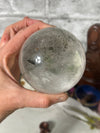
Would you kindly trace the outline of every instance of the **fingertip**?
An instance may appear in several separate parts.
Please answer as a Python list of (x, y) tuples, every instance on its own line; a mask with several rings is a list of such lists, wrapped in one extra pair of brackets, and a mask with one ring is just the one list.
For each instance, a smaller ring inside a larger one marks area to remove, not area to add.
[(57, 103), (66, 101), (68, 99), (68, 95), (64, 93), (62, 94), (49, 95), (50, 105), (56, 104)]
[(64, 93), (65, 94), (63, 94), (59, 96), (58, 95), (57, 102), (63, 102), (67, 100), (68, 99), (68, 95)]
[(48, 23), (41, 22), (39, 26), (39, 29), (42, 29), (52, 27), (56, 27), (56, 26), (48, 24)]
[(3, 46), (9, 41), (10, 37), (9, 33), (4, 33), (1, 39), (0, 44), (1, 42), (0, 46), (2, 47)]

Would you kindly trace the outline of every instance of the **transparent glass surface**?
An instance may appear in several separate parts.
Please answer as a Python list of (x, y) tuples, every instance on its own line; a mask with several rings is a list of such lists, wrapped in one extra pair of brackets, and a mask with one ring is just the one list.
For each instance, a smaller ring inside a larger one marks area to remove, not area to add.
[(79, 40), (73, 35), (67, 31), (58, 28), (52, 27), (53, 28), (48, 28), (40, 30), (35, 33), (28, 38), (25, 42), (20, 52), (19, 60), (19, 64), (21, 72), (23, 77), (32, 87), (41, 92), (50, 93), (59, 93), (64, 92), (72, 88), (80, 79), (84, 71), (85, 65), (85, 53), (83, 48)]

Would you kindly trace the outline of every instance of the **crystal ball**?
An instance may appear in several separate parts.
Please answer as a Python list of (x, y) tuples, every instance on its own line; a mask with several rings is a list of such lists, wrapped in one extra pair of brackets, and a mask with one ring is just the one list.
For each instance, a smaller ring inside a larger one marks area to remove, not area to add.
[(79, 81), (83, 74), (85, 67), (85, 53), (81, 43), (80, 42), (76, 37), (66, 30), (55, 27), (50, 27), (38, 31), (32, 34), (25, 42), (22, 47), (20, 51), (19, 60), (19, 65), (21, 73), (24, 79), (35, 89), (40, 92), (53, 94), (57, 93), (61, 93), (67, 91), (77, 84), (78, 80)]

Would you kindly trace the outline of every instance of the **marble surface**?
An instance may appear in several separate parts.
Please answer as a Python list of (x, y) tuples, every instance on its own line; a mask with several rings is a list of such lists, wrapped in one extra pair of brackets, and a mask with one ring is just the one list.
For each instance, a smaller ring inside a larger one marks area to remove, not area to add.
[[(74, 103), (74, 106), (79, 105), (79, 104), (75, 102), (71, 99), (70, 98), (67, 102), (66, 100), (66, 111), (62, 110), (64, 109), (60, 107), (63, 105), (56, 105), (55, 107), (51, 107), (48, 109), (37, 109), (27, 108), (16, 111), (0, 124), (0, 129), (2, 133), (36, 133), (40, 133), (39, 126), (42, 121), (49, 121), (47, 122), (51, 123), (52, 128), (50, 128), (52, 132), (53, 133), (74, 133), (72, 132), (76, 133), (80, 131), (80, 133), (99, 133), (100, 131), (100, 130), (96, 129), (91, 129), (89, 125), (86, 123), (73, 117), (67, 113), (65, 112), (69, 112), (67, 110), (68, 103)], [(91, 111), (87, 109), (89, 111), (87, 112)], [(65, 104), (64, 102), (63, 104)]]

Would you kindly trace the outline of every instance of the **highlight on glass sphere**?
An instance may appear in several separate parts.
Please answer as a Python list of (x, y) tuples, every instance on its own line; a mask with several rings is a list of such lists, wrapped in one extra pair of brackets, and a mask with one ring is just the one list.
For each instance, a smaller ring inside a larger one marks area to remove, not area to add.
[(32, 87), (38, 91), (46, 93), (50, 93), (52, 94), (64, 92), (70, 89), (75, 85), (76, 85), (82, 76), (85, 68), (85, 53), (81, 43), (80, 42), (76, 37), (69, 32), (65, 30), (59, 28), (53, 27), (49, 27), (51, 28), (46, 28), (38, 31), (31, 35), (25, 42), (21, 49), (19, 59), (19, 64), (22, 76)]

